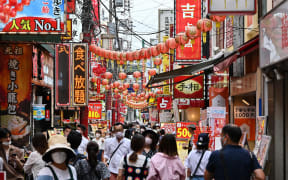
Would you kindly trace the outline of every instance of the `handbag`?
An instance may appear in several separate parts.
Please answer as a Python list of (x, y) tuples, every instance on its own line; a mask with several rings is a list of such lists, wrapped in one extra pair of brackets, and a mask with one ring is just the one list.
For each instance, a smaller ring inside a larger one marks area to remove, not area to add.
[(111, 160), (115, 153), (123, 143), (122, 141), (121, 143), (119, 143), (115, 150), (113, 152), (108, 162), (107, 163), (108, 167), (109, 165)]
[(205, 149), (202, 153), (202, 154), (199, 161), (198, 162), (198, 163), (192, 175), (191, 177), (190, 175), (190, 179), (194, 178), (199, 167), (201, 162), (206, 150)]

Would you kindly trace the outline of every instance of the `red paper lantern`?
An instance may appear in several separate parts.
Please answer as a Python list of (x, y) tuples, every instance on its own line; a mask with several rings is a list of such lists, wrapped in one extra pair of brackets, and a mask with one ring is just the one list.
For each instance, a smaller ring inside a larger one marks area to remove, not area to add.
[(126, 90), (127, 89), (130, 87), (130, 84), (128, 83), (124, 83), (123, 86)]
[(137, 71), (136, 70), (133, 74), (133, 77), (137, 79), (141, 77), (141, 72)]
[(138, 83), (134, 83), (133, 86), (134, 91), (138, 91), (140, 87), (140, 85)]
[(139, 52), (140, 54), (139, 55), (139, 59), (146, 59), (146, 48), (142, 48)]
[(105, 88), (106, 90), (110, 90), (111, 88), (111, 86), (110, 85), (106, 85)]
[(114, 88), (118, 88), (120, 85), (121, 84), (117, 81), (116, 81), (113, 83), (114, 87)]
[(100, 57), (104, 57), (105, 55), (105, 54), (104, 51), (105, 53), (104, 49), (100, 48), (99, 47), (98, 53)]
[(124, 52), (120, 53), (120, 60), (125, 61), (127, 60), (127, 53), (122, 53)]
[(97, 81), (97, 78), (93, 78), (95, 77), (91, 78), (91, 82), (94, 83), (98, 82)]
[(186, 31), (185, 32), (187, 37), (191, 39), (193, 39), (197, 38), (199, 34), (197, 33), (199, 32), (196, 26), (187, 26)]
[(206, 32), (210, 31), (212, 28), (212, 21), (209, 19), (203, 18), (205, 19), (201, 19), (197, 21), (197, 29), (199, 29), (203, 34), (203, 42), (206, 43)]
[(140, 58), (140, 52), (141, 51), (137, 50), (133, 52), (133, 59), (135, 60), (139, 60)]
[(162, 64), (162, 59), (160, 58), (154, 58), (154, 63), (157, 67), (158, 66)]
[(119, 79), (123, 80), (122, 81), (126, 79), (127, 78), (127, 74), (123, 72), (120, 72), (119, 75)]
[(113, 76), (114, 75), (110, 72), (105, 72), (104, 75), (105, 79), (111, 79)]
[(166, 40), (165, 45), (170, 49), (176, 49), (178, 46), (178, 44), (177, 44), (175, 39), (174, 38), (170, 38)]
[(145, 55), (147, 59), (150, 58), (151, 58), (152, 54), (151, 48), (146, 48), (145, 51)]
[(133, 61), (134, 60), (133, 53), (134, 52), (128, 52), (127, 55), (127, 60), (129, 61)]
[(127, 91), (123, 91), (123, 95), (126, 96), (128, 95), (128, 91), (126, 90)]
[(183, 46), (189, 42), (189, 39), (184, 32), (181, 32), (177, 34), (175, 38), (176, 43), (182, 46)]
[(146, 96), (145, 95), (145, 93), (143, 92), (139, 95), (142, 97)]
[(162, 53), (163, 54), (168, 52), (169, 50), (169, 48), (164, 44), (166, 43), (159, 43), (156, 47), (158, 51)]
[(109, 84), (109, 80), (105, 79), (103, 79), (102, 82), (103, 85), (108, 85)]
[(147, 93), (145, 96), (145, 99), (149, 99), (149, 95)]
[(160, 51), (158, 51), (156, 46), (152, 46), (151, 48), (152, 56), (154, 57), (159, 55), (160, 53)]
[(117, 94), (119, 93), (119, 91), (116, 87), (116, 89), (114, 89), (114, 93)]
[(148, 75), (151, 76), (157, 75), (156, 74), (156, 70), (154, 69), (149, 69), (148, 71)]
[(158, 90), (156, 93), (160, 95), (161, 94), (163, 94), (163, 90)]
[(132, 97), (136, 97), (136, 93), (134, 92), (132, 93), (131, 94)]
[(149, 92), (149, 96), (151, 96), (152, 97), (154, 93), (153, 92)]

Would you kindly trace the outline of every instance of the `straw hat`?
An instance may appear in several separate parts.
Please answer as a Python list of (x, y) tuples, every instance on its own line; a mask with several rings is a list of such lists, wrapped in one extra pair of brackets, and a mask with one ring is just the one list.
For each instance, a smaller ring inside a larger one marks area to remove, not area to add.
[(70, 148), (70, 144), (68, 143), (66, 138), (64, 136), (60, 135), (53, 135), (53, 137), (52, 135), (48, 141), (48, 145), (49, 147), (43, 155), (42, 159), (47, 162), (48, 162), (52, 161), (51, 154), (54, 150), (64, 150), (67, 154), (67, 158), (70, 159), (75, 157), (74, 149)]

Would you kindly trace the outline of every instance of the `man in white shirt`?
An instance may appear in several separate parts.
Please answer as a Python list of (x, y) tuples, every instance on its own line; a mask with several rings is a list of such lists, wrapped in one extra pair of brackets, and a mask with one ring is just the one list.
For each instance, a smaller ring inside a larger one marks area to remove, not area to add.
[(78, 148), (78, 153), (83, 154), (86, 156), (87, 155), (86, 150), (87, 145), (89, 141), (84, 135), (85, 130), (86, 132), (86, 127), (83, 125), (81, 124), (77, 126), (77, 130), (82, 136), (82, 140), (80, 146)]
[(123, 124), (119, 123), (117, 123), (114, 125), (114, 129), (115, 137), (107, 139), (106, 139), (105, 143), (104, 156), (104, 162), (108, 164), (109, 164), (108, 168), (111, 173), (110, 180), (116, 180), (119, 168), (120, 162), (123, 156), (127, 155), (131, 150), (130, 147), (130, 140), (124, 137), (124, 135), (123, 130), (124, 132)]

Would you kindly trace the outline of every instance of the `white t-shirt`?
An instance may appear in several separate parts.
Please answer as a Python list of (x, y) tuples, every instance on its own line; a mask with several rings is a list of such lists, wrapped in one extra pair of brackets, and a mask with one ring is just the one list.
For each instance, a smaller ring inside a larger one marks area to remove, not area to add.
[[(135, 163), (130, 162), (129, 159), (129, 158), (132, 153), (129, 153), (127, 156), (127, 162), (128, 166), (141, 167), (143, 167), (146, 157), (147, 156), (142, 155), (138, 155), (138, 157)], [(122, 157), (119, 167), (119, 169), (124, 169), (124, 163), (125, 165), (124, 158), (126, 156)], [(150, 160), (148, 157), (147, 161), (146, 168), (149, 168), (150, 164)]]
[(86, 156), (87, 155), (86, 150), (87, 145), (89, 142), (89, 141), (86, 137), (82, 136), (82, 140), (81, 143), (78, 148), (78, 152), (81, 154), (84, 154)]
[(30, 174), (32, 173), (35, 180), (39, 172), (43, 167), (44, 169), (44, 167), (46, 163), (42, 160), (42, 156), (39, 152), (35, 151), (33, 151), (30, 155), (23, 167), (25, 173)]
[[(203, 151), (201, 150), (192, 150), (189, 154), (184, 164), (187, 169), (188, 167), (191, 171), (191, 176), (192, 176), (194, 172), (201, 157)], [(211, 151), (207, 150), (206, 150), (204, 155), (203, 156), (203, 157), (197, 171), (195, 175), (203, 176), (206, 168), (207, 163), (208, 163), (210, 155), (211, 155)]]
[[(59, 180), (69, 180), (71, 179), (68, 167), (66, 170), (62, 170), (58, 168), (57, 168), (51, 164), (50, 166), (52, 167), (56, 174)], [(52, 179), (54, 180), (54, 177), (52, 172), (48, 167), (44, 167), (39, 173), (37, 177), (37, 180), (44, 180), (53, 178)], [(69, 166), (71, 169), (73, 175), (73, 179), (76, 180), (77, 180), (77, 174), (75, 168), (73, 166)]]
[(99, 148), (99, 150), (104, 150), (105, 146), (105, 142), (104, 138), (101, 137), (101, 138), (97, 140), (95, 137), (93, 140), (94, 141), (98, 144)]

